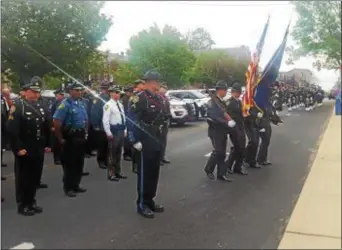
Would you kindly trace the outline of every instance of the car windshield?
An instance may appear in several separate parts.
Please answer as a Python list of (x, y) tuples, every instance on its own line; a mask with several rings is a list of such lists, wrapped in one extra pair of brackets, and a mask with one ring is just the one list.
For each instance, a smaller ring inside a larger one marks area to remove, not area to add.
[(198, 91), (191, 91), (192, 94), (196, 96), (196, 98), (200, 99), (205, 98), (206, 98), (206, 96), (200, 92)]

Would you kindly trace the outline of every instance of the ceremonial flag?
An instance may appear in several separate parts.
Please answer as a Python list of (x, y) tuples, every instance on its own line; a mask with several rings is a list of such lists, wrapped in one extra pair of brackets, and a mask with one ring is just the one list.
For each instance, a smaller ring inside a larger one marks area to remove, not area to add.
[(268, 18), (263, 30), (262, 34), (257, 45), (255, 50), (252, 54), (251, 59), (251, 61), (246, 72), (246, 89), (245, 93), (243, 97), (243, 112), (244, 116), (248, 116), (248, 112), (251, 106), (252, 108), (253, 104), (253, 89), (257, 81), (258, 75), (258, 69), (260, 58), (264, 44), (269, 24), (270, 16), (268, 16)]
[(267, 106), (271, 105), (269, 101), (271, 89), (270, 91), (270, 84), (274, 83), (278, 76), (282, 60), (286, 45), (289, 30), (290, 22), (287, 28), (282, 42), (266, 66), (261, 76), (254, 89), (254, 104), (259, 110), (263, 112)]

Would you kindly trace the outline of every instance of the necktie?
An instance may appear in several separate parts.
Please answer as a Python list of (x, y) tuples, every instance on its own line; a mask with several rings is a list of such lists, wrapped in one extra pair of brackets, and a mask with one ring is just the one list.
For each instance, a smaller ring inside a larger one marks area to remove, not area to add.
[(122, 112), (122, 111), (118, 102), (116, 102), (118, 109), (120, 113), (121, 119), (121, 124), (124, 125), (125, 123), (124, 122), (124, 118)]

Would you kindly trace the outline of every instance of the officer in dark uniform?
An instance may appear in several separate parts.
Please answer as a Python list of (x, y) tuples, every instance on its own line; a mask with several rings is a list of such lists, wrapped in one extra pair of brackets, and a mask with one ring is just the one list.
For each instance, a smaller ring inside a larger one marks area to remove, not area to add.
[[(6, 126), (8, 118), (10, 108), (8, 103), (6, 99), (2, 94), (1, 97), (1, 165), (2, 167), (6, 167), (7, 165), (3, 163), (3, 152), (6, 147), (7, 143), (8, 136), (7, 135)], [(4, 177), (2, 177), (2, 180), (4, 180)]]
[(236, 123), (236, 125), (230, 134), (230, 139), (233, 145), (231, 148), (229, 156), (227, 162), (228, 171), (231, 173), (237, 173), (243, 175), (248, 175), (247, 171), (243, 168), (243, 161), (245, 156), (246, 138), (244, 124), (244, 119), (242, 111), (242, 104), (239, 98), (241, 94), (241, 85), (238, 83), (234, 83), (231, 90), (231, 96), (228, 100), (226, 106), (227, 104), (227, 112)]
[(61, 158), (64, 174), (63, 182), (64, 184), (64, 191), (67, 197), (75, 197), (77, 193), (81, 193), (86, 192), (86, 189), (80, 187), (85, 155), (85, 145), (87, 137), (88, 126), (88, 118), (86, 110), (80, 100), (83, 88), (82, 84), (75, 82), (68, 86), (70, 97), (64, 99), (58, 107), (53, 117), (56, 137), (62, 147)]
[[(92, 126), (89, 122), (88, 131), (88, 137), (86, 145), (86, 158), (89, 158), (96, 155), (93, 153), (95, 142), (94, 131)], [(89, 89), (85, 89), (82, 99), (84, 99), (87, 104), (87, 113), (89, 118), (91, 113), (91, 108), (94, 100), (94, 96), (90, 91), (90, 89)], [(91, 82), (89, 81), (87, 81), (83, 84), (86, 86), (89, 88), (90, 88), (91, 84)]]
[(134, 148), (139, 151), (141, 151), (141, 160), (138, 167), (138, 190), (137, 209), (138, 213), (147, 218), (154, 218), (154, 212), (164, 212), (164, 207), (153, 202), (156, 195), (158, 183), (160, 167), (160, 156), (162, 148), (160, 141), (161, 137), (161, 127), (164, 121), (163, 102), (158, 93), (160, 76), (156, 71), (147, 71), (142, 79), (145, 81), (145, 90), (133, 97), (128, 116), (131, 120), (132, 114), (134, 115), (138, 127), (132, 130), (133, 123), (128, 123), (131, 128), (129, 130), (131, 134), (130, 138)]
[(162, 83), (159, 90), (159, 93), (163, 101), (163, 110), (165, 119), (164, 123), (162, 127), (161, 134), (161, 141), (163, 148), (162, 146), (161, 159), (161, 165), (165, 164), (169, 164), (170, 162), (165, 155), (167, 143), (167, 138), (168, 130), (170, 122), (171, 117), (170, 104), (170, 103), (167, 97), (166, 98), (167, 87), (166, 83)]
[[(133, 101), (139, 93), (143, 91), (145, 87), (144, 82), (143, 80), (139, 79), (133, 83), (134, 91), (132, 96), (130, 97), (128, 105), (128, 109), (129, 110), (132, 103), (132, 99)], [(137, 150), (133, 147), (131, 147), (132, 153), (132, 172), (137, 173), (137, 169), (140, 161), (141, 159), (140, 151)], [(135, 114), (131, 112), (130, 116), (129, 114), (128, 116), (128, 111), (126, 117), (128, 117), (127, 121), (128, 137), (131, 142), (130, 135), (133, 135), (133, 131), (129, 132), (130, 129), (135, 130), (136, 118)]]
[[(122, 102), (126, 116), (127, 116), (128, 112), (129, 99), (133, 96), (133, 94), (134, 88), (131, 86), (127, 86), (124, 90), (125, 93), (122, 98)], [(129, 141), (128, 137), (126, 137), (124, 141), (124, 152), (123, 154), (124, 160), (129, 161), (133, 160), (132, 159), (132, 146)]]
[(245, 119), (244, 124), (245, 130), (246, 136), (247, 134), (248, 141), (245, 154), (245, 164), (249, 166), (251, 168), (259, 168), (261, 167), (255, 163), (257, 163), (256, 159), (259, 145), (259, 126), (260, 120), (263, 114), (254, 106), (249, 109), (249, 114)]
[[(271, 106), (265, 108), (263, 116), (260, 121), (260, 135), (261, 143), (259, 149), (258, 155), (257, 156), (257, 160), (258, 164), (264, 166), (271, 165), (271, 163), (267, 161), (268, 149), (270, 142), (272, 133), (271, 122), (275, 121), (273, 111)], [(280, 122), (282, 123), (282, 122), (279, 117)]]
[(226, 181), (231, 182), (232, 180), (227, 177), (227, 166), (225, 163), (227, 143), (227, 133), (235, 127), (236, 123), (230, 116), (228, 117), (225, 116), (226, 111), (226, 107), (223, 99), (227, 93), (227, 85), (225, 81), (219, 80), (215, 86), (216, 90), (216, 94), (212, 95), (211, 99), (208, 103), (207, 121), (208, 123), (208, 135), (211, 141), (214, 148), (207, 162), (204, 170), (207, 175), (210, 179), (215, 179), (213, 172), (217, 164), (217, 180)]
[(19, 101), (12, 105), (8, 121), (8, 131), (12, 150), (15, 157), (15, 171), (16, 193), (16, 198), (18, 206), (18, 213), (26, 216), (30, 216), (42, 212), (42, 208), (36, 205), (35, 198), (37, 183), (41, 175), (41, 166), (43, 165), (44, 157), (44, 152), (49, 152), (50, 134), (51, 125), (49, 121), (48, 110), (44, 109), (38, 101), (41, 81), (37, 81), (35, 77), (26, 87), (25, 96), (25, 100)]
[(106, 169), (106, 163), (108, 155), (107, 150), (108, 152), (108, 142), (106, 134), (103, 129), (102, 119), (103, 115), (103, 107), (105, 103), (109, 101), (110, 97), (108, 91), (109, 83), (104, 81), (100, 84), (101, 93), (99, 97), (94, 99), (91, 109), (90, 116), (90, 123), (94, 129), (97, 151), (97, 161), (101, 169)]
[[(54, 127), (52, 127), (53, 136), (52, 139), (52, 148), (54, 160), (54, 164), (56, 165), (60, 165), (61, 163), (61, 145), (60, 145), (58, 140), (54, 133)], [(55, 97), (56, 98), (50, 107), (50, 111), (52, 118), (55, 113), (57, 108), (64, 99), (64, 93), (62, 89), (58, 89), (54, 91)]]

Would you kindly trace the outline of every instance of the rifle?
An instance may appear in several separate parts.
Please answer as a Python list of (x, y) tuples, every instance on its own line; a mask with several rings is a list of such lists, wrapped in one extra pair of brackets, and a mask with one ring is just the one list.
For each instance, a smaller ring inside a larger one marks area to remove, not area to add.
[(210, 97), (216, 105), (223, 113), (224, 116), (227, 121), (233, 120), (232, 119), (228, 114), (226, 111), (226, 108), (222, 105), (223, 104), (219, 102), (216, 96), (212, 93), (210, 91), (207, 87), (206, 90)]

